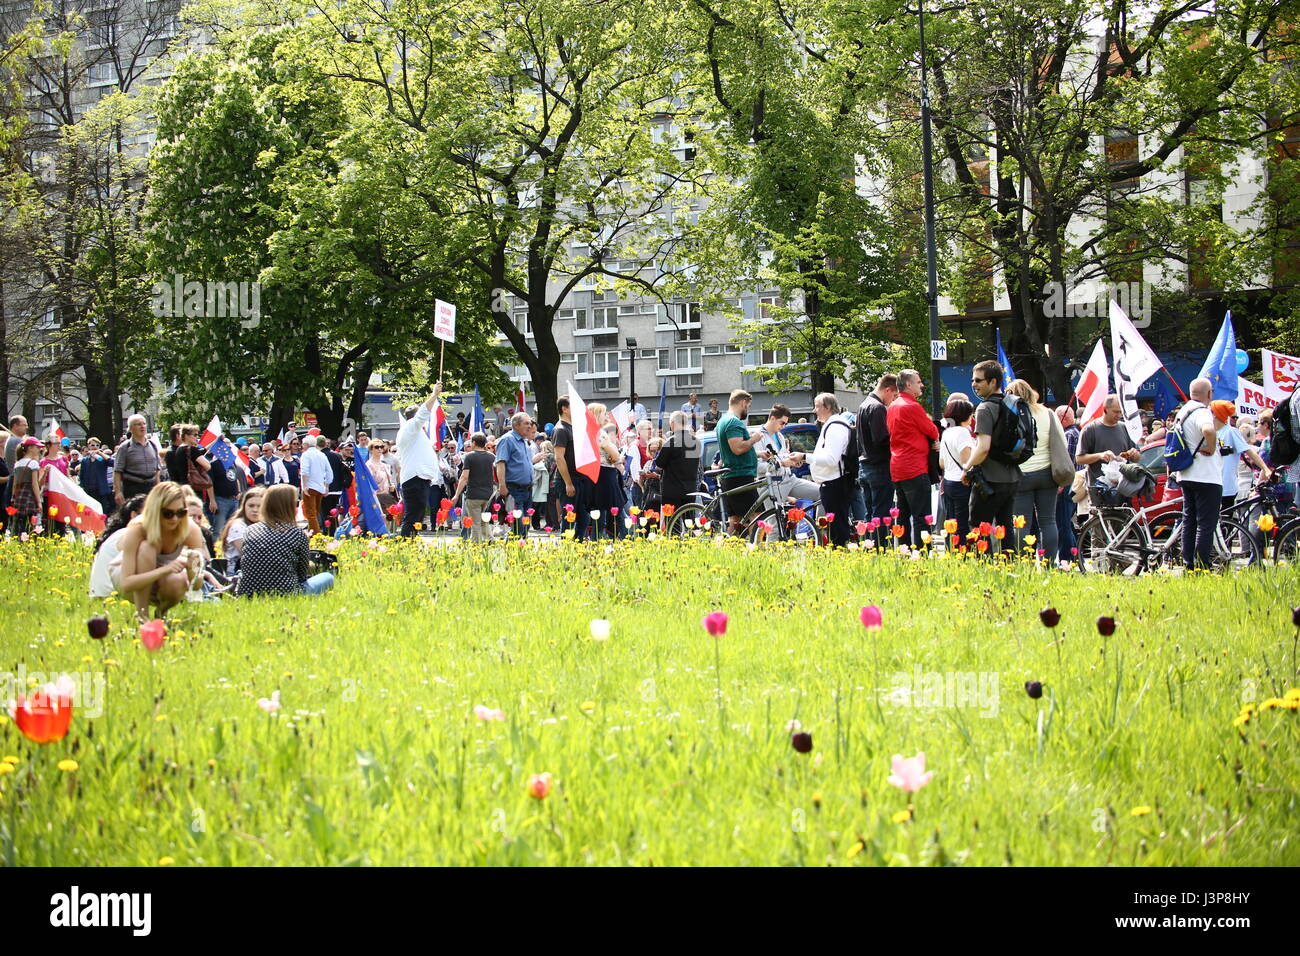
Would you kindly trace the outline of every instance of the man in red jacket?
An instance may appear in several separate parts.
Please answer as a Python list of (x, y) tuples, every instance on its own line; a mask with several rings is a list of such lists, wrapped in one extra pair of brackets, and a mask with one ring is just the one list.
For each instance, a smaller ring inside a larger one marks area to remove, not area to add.
[(906, 528), (910, 521), (912, 546), (918, 548), (923, 547), (922, 533), (927, 529), (926, 516), (931, 513), (931, 487), (929, 475), (929, 454), (932, 447), (937, 447), (938, 430), (919, 401), (924, 387), (917, 370), (905, 369), (898, 374), (899, 397), (888, 407), (887, 420), (890, 442), (890, 472), (897, 494), (899, 514), (897, 520)]

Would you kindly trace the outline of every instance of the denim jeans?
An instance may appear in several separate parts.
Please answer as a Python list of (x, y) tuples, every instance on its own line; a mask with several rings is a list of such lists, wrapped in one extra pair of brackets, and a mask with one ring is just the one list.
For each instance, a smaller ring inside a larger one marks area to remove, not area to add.
[(1058, 546), (1057, 559), (1067, 561), (1072, 560), (1074, 550), (1077, 546), (1077, 540), (1073, 525), (1073, 521), (1077, 506), (1072, 497), (1071, 489), (1067, 487), (1064, 492), (1058, 495), (1056, 503), (1056, 519), (1058, 534)]
[[(561, 512), (559, 516), (559, 528), (563, 531), (573, 528), (575, 541), (587, 540), (590, 521), (589, 512), (593, 506), (595, 484), (583, 474), (575, 475), (573, 484), (575, 495), (569, 496), (565, 493), (563, 481), (557, 478), (560, 489), (560, 500)], [(576, 520), (571, 524), (567, 521), (567, 512), (565, 506), (572, 505)]]
[(529, 525), (527, 519), (527, 512), (533, 507), (531, 498), (532, 492), (532, 482), (525, 484), (519, 484), (507, 483), (507, 490), (513, 502), (513, 509), (522, 512), (520, 519), (514, 520), (515, 532), (521, 537), (526, 537)]
[(304, 585), (304, 593), (310, 595), (319, 595), (329, 590), (333, 585), (335, 581), (334, 575), (330, 572), (320, 572), (307, 580)]
[[(991, 496), (984, 496), (977, 487), (972, 486), (970, 498), (970, 523), (973, 529), (977, 529), (981, 523), (987, 522), (994, 526), (1001, 525), (1010, 533), (1013, 528), (1013, 522), (1015, 495), (1019, 481), (1015, 482), (988, 482), (992, 492)], [(995, 546), (1000, 547), (1001, 543), (994, 538), (990, 542), (987, 554), (992, 556)]]
[(924, 473), (895, 483), (900, 514), (897, 520), (907, 528), (910, 522), (910, 542), (913, 548), (923, 548), (922, 532), (927, 530), (926, 516), (930, 514), (930, 485), (928, 473)]
[[(858, 483), (863, 494), (866, 519), (882, 519), (888, 516), (894, 505), (895, 488), (890, 473), (888, 461), (878, 464), (871, 464), (860, 460)], [(875, 533), (877, 546), (882, 546), (889, 531), (882, 524)]]
[[(970, 486), (959, 481), (945, 480), (941, 483), (945, 518), (957, 520), (958, 548), (967, 544), (966, 536), (970, 530), (969, 515)], [(951, 536), (946, 536), (946, 545), (951, 548)]]
[(428, 505), (431, 482), (427, 479), (416, 477), (403, 482), (401, 486), (404, 506), (401, 535), (405, 537), (413, 536), (417, 533), (414, 527), (416, 523), (424, 524)]
[(1024, 546), (1023, 539), (1036, 517), (1037, 523), (1037, 539), (1032, 549), (1035, 553), (1040, 548), (1049, 558), (1057, 554), (1059, 546), (1058, 531), (1056, 520), (1058, 489), (1049, 467), (1023, 474), (1017, 489), (1013, 509), (1013, 515), (1022, 515), (1026, 520), (1026, 527), (1022, 529), (1010, 529), (1014, 536), (1016, 550), (1021, 553)]
[(1213, 567), (1216, 534), (1218, 526), (1222, 489), (1222, 485), (1203, 482), (1180, 481), (1183, 499), (1183, 522), (1182, 553), (1186, 568), (1190, 570), (1198, 567), (1206, 569)]
[(238, 509), (238, 498), (232, 498), (216, 497), (217, 511), (210, 518), (210, 524), (214, 539), (220, 540), (223, 529)]

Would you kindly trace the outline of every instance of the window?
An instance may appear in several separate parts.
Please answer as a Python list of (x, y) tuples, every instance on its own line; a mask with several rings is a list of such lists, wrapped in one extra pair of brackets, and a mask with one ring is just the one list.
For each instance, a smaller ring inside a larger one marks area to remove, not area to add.
[(616, 392), (619, 388), (619, 379), (616, 377), (612, 378), (597, 379), (595, 382), (595, 390), (598, 392)]
[(522, 311), (514, 313), (514, 323), (516, 327), (528, 337), (533, 337), (530, 315), (527, 311)]
[(116, 21), (117, 11), (113, 9), (88, 11), (85, 15), (89, 29), (88, 46), (101, 48), (114, 46), (117, 40), (117, 25)]
[(618, 334), (604, 334), (591, 336), (590, 345), (595, 349), (618, 348)]
[(698, 326), (693, 327), (686, 327), (680, 328), (675, 331), (675, 342), (699, 342), (702, 338), (702, 329)]
[(575, 320), (579, 329), (586, 328), (587, 316), (587, 309), (560, 309), (557, 314), (557, 319), (563, 321)]
[(618, 327), (617, 308), (611, 306), (591, 309), (590, 321), (588, 319), (587, 310), (576, 310), (575, 332), (590, 332), (610, 330), (617, 332)]
[(670, 350), (666, 348), (657, 349), (657, 369), (661, 371), (668, 370), (672, 368), (670, 361), (671, 355)]
[(106, 86), (116, 84), (118, 79), (114, 64), (110, 60), (91, 65), (87, 72), (87, 83), (91, 86)]
[(561, 353), (559, 362), (562, 364), (576, 363), (576, 353)]
[(724, 345), (705, 345), (703, 348), (703, 355), (719, 355), (723, 354)]
[(676, 363), (675, 368), (679, 370), (689, 370), (702, 369), (702, 349), (698, 347), (693, 348), (676, 348)]
[(667, 306), (667, 315), (661, 315), (659, 325), (670, 325), (675, 324), (679, 326), (692, 325), (699, 325), (701, 321), (701, 312), (699, 302), (687, 302), (683, 303), (672, 303)]
[(576, 354), (576, 374), (580, 375), (584, 375), (589, 372), (590, 362), (590, 354), (585, 352), (580, 352)]
[(775, 309), (784, 308), (784, 302), (782, 298), (778, 296), (764, 296), (757, 299), (755, 318), (761, 321), (776, 321)]
[(619, 351), (592, 352), (592, 369), (593, 373), (607, 373), (614, 374), (618, 373)]
[(653, 359), (657, 357), (659, 350), (653, 349), (640, 349), (640, 359)]
[(634, 304), (628, 305), (620, 305), (618, 308), (618, 315), (633, 315), (638, 313), (639, 309), (638, 305)]
[(744, 350), (741, 368), (774, 367), (790, 364), (793, 360), (791, 348), (762, 349), (764, 348), (751, 347)]
[(703, 386), (703, 374), (693, 374), (691, 375), (680, 375), (675, 378), (675, 389), (680, 392), (685, 392), (693, 389), (697, 389)]

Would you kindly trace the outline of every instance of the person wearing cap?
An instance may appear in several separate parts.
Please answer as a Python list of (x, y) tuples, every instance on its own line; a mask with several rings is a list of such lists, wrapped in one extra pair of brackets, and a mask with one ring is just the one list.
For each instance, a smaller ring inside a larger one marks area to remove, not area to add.
[(1243, 458), (1259, 470), (1261, 482), (1269, 481), (1272, 472), (1256, 450), (1245, 438), (1237, 426), (1230, 423), (1237, 412), (1235, 403), (1227, 400), (1215, 400), (1210, 403), (1210, 409), (1214, 416), (1222, 467), (1222, 491), (1221, 512), (1234, 506), (1239, 487), (1238, 466)]
[(113, 458), (97, 437), (88, 437), (80, 463), (79, 480), (82, 488), (99, 502), (106, 517), (115, 511), (115, 505), (111, 478), (109, 472)]

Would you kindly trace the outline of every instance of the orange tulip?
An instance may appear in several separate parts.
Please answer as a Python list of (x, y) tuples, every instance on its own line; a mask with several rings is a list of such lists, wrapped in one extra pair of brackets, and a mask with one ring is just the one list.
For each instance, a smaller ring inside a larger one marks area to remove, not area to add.
[(46, 684), (30, 698), (18, 697), (12, 706), (11, 716), (20, 731), (34, 743), (41, 744), (62, 740), (69, 731), (73, 708), (72, 696), (73, 688), (71, 680), (65, 675), (55, 684)]

